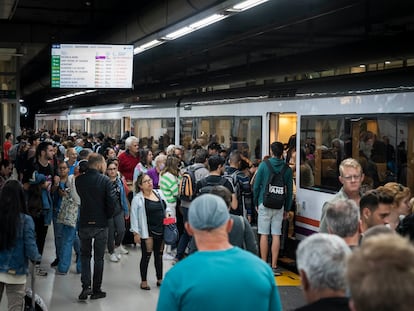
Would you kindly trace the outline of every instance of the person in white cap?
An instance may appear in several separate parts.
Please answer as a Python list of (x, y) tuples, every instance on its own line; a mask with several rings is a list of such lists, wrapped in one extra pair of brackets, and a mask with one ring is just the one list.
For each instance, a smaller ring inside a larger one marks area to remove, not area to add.
[(233, 222), (229, 215), (226, 203), (221, 197), (211, 194), (205, 194), (193, 200), (189, 208), (188, 221), (185, 225), (188, 232), (194, 236), (199, 251), (177, 263), (166, 275), (162, 284), (158, 301), (157, 310), (180, 310), (184, 311), (197, 309), (198, 311), (213, 310), (218, 311), (231, 310), (246, 311), (282, 310), (280, 298), (271, 268), (256, 256), (229, 243), (228, 234), (232, 228)]

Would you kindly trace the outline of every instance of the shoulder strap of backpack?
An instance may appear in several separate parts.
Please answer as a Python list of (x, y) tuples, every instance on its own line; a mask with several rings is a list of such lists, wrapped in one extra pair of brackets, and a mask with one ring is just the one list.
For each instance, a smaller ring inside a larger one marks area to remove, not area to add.
[(221, 178), (219, 182), (219, 185), (224, 186), (225, 182), (226, 184), (227, 179), (225, 177), (221, 176)]
[(269, 160), (265, 160), (264, 162), (265, 162), (271, 172), (275, 172), (275, 171)]
[(285, 164), (284, 165), (280, 172), (282, 176), (283, 178), (286, 170), (287, 170), (288, 166), (289, 165)]

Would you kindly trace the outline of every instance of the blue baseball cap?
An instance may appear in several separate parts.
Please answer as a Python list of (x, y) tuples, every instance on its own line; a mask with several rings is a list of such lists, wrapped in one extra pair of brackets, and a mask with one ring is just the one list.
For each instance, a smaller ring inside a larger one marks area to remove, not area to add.
[(230, 218), (227, 206), (224, 200), (219, 196), (212, 194), (203, 194), (192, 201), (189, 208), (188, 217), (189, 224), (195, 229), (200, 230), (208, 230), (217, 228), (223, 225)]

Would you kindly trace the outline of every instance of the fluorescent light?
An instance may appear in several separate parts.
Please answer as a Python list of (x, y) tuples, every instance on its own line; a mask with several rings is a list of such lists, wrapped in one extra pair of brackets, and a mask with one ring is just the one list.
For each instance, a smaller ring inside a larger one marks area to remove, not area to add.
[(123, 109), (123, 106), (119, 107), (108, 107), (96, 108), (92, 108), (91, 107), (90, 112), (98, 112), (109, 111), (113, 111)]
[(268, 1), (269, 0), (249, 0), (241, 2), (240, 3), (233, 6), (229, 9), (227, 9), (227, 11), (234, 12), (234, 11), (239, 12), (244, 11), (251, 8)]
[(226, 16), (221, 14), (214, 14), (212, 15), (207, 17), (201, 20), (190, 25), (189, 27), (194, 29), (198, 29), (202, 28), (226, 18)]
[(168, 40), (173, 40), (195, 31), (212, 24), (221, 20), (227, 17), (227, 16), (220, 14), (214, 14), (212, 15), (204, 18), (187, 26), (181, 28), (177, 30), (166, 35), (164, 38)]
[(132, 105), (129, 107), (130, 109), (141, 108), (148, 108), (154, 106), (152, 105), (148, 105), (142, 104), (140, 105)]
[(384, 63), (387, 65), (391, 64), (391, 61), (385, 61)]
[(190, 28), (189, 26), (185, 26), (185, 27), (179, 29), (173, 32), (166, 35), (165, 38), (171, 40), (173, 40), (185, 35), (189, 33), (194, 31), (195, 29)]
[(94, 92), (98, 91), (96, 89), (94, 90), (90, 90), (80, 91), (61, 96), (47, 100), (46, 99), (46, 103), (49, 103), (61, 100), (72, 97), (77, 96), (78, 96)]
[(144, 51), (154, 47), (162, 44), (163, 42), (159, 40), (156, 39), (149, 42), (139, 46), (135, 48), (134, 49), (133, 54), (134, 52), (134, 55), (138, 54)]

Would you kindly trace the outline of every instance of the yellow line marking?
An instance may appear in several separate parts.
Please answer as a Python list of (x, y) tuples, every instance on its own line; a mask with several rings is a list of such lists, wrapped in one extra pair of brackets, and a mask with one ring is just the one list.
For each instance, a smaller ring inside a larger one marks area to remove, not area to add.
[(290, 271), (284, 270), (283, 271), (281, 276), (275, 276), (275, 281), (278, 286), (299, 286), (301, 285), (300, 276)]

